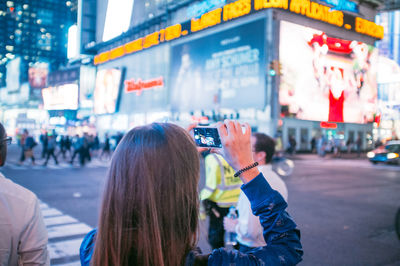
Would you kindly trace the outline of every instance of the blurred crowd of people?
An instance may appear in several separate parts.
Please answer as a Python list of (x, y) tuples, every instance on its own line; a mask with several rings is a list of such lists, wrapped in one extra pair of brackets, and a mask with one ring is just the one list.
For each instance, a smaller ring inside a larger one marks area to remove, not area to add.
[(77, 161), (82, 166), (91, 161), (93, 157), (97, 157), (101, 160), (109, 160), (113, 152), (123, 137), (123, 133), (121, 132), (111, 136), (107, 133), (105, 134), (102, 143), (98, 135), (85, 133), (82, 135), (77, 134), (73, 136), (66, 134), (62, 134), (58, 135), (55, 130), (49, 131), (45, 131), (39, 136), (37, 140), (31, 135), (27, 129), (23, 129), (22, 134), (17, 134), (17, 142), (20, 147), (21, 153), (19, 163), (21, 166), (25, 160), (30, 159), (33, 165), (36, 165), (36, 160), (34, 150), (36, 146), (40, 143), (41, 149), (40, 156), (44, 161), (43, 166), (47, 166), (50, 159), (53, 159), (55, 164), (58, 165), (61, 157), (64, 161), (68, 161), (72, 166)]

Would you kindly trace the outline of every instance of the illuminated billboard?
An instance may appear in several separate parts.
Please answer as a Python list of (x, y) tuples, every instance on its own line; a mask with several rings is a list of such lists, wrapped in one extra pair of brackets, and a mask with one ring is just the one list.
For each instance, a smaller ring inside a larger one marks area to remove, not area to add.
[(17, 57), (7, 63), (6, 68), (6, 84), (7, 90), (9, 93), (13, 93), (17, 92), (20, 88), (21, 63), (21, 57)]
[(96, 84), (94, 94), (94, 112), (97, 114), (101, 114), (114, 113), (116, 110), (116, 106), (120, 89), (121, 81), (121, 70), (117, 69), (102, 69), (97, 72), (96, 80)]
[(50, 87), (46, 88), (42, 90), (43, 101), (45, 110), (76, 110), (78, 107), (78, 84), (65, 84), (60, 86)]
[(38, 88), (42, 88), (46, 87), (47, 83), (47, 79), (49, 70), (49, 63), (39, 62), (29, 67), (28, 74), (29, 83), (30, 87), (35, 89)]
[(102, 41), (107, 41), (112, 39), (118, 36), (124, 32), (128, 30), (130, 24), (133, 6), (134, 4), (134, 0), (108, 0), (104, 29)]
[(265, 66), (264, 43), (265, 20), (258, 20), (237, 27), (213, 34), (181, 44), (172, 47), (171, 62), (171, 107), (173, 111), (213, 110), (219, 108), (265, 108)]
[(79, 87), (79, 104), (80, 108), (93, 108), (94, 90), (96, 82), (96, 68), (94, 67), (89, 66), (85, 65), (80, 66)]
[(308, 120), (336, 122), (365, 123), (373, 121), (377, 108), (377, 80), (376, 80), (378, 53), (377, 49), (364, 43), (336, 38), (318, 30), (283, 21), (280, 30), (280, 61), (283, 71), (281, 78), (279, 93), (279, 99), (282, 115)]

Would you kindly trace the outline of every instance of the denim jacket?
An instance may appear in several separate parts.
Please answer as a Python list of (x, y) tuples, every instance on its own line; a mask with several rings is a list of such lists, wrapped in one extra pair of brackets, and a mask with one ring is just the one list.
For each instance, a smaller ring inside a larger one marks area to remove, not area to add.
[[(261, 173), (248, 183), (241, 186), (241, 188), (250, 201), (253, 214), (259, 217), (263, 230), (263, 234), (267, 245), (256, 249), (248, 253), (242, 253), (236, 250), (227, 250), (223, 248), (213, 250), (208, 257), (208, 265), (222, 266), (239, 265), (295, 265), (302, 260), (303, 251), (300, 241), (300, 231), (296, 229), (296, 225), (287, 212), (285, 211), (287, 204), (280, 194), (276, 191), (272, 189)], [(81, 245), (80, 254), (81, 264), (84, 266), (89, 266), (93, 251), (96, 233), (96, 229), (87, 234)], [(196, 256), (191, 252), (188, 257)]]

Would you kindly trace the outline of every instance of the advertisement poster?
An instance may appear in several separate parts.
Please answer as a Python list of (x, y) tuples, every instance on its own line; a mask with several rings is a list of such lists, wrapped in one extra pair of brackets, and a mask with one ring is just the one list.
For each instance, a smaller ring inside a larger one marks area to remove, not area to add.
[(31, 88), (37, 89), (41, 89), (47, 86), (47, 80), (49, 69), (49, 64), (47, 63), (42, 62), (38, 62), (31, 66), (29, 67), (28, 74), (29, 84)]
[(116, 110), (116, 106), (121, 84), (121, 69), (102, 69), (97, 72), (96, 80), (96, 84), (94, 94), (94, 112), (97, 114), (101, 114), (114, 113)]
[(80, 88), (79, 93), (79, 102), (80, 108), (87, 108), (89, 109), (93, 108), (94, 101), (94, 90), (96, 82), (96, 68), (94, 67), (82, 65), (80, 69), (80, 75), (79, 84)]
[(365, 123), (373, 121), (377, 108), (377, 71), (378, 51), (373, 47), (361, 42), (336, 38), (318, 30), (282, 21), (280, 35), (280, 62), (282, 66), (282, 73), (279, 94), (279, 100), (283, 116), (295, 117), (299, 119), (321, 121), (357, 123)]
[(124, 113), (130, 113), (134, 112), (141, 113), (163, 111), (168, 109), (168, 89), (169, 81), (168, 81), (170, 50), (168, 45), (162, 45), (164, 46), (155, 47), (149, 50), (134, 54), (121, 59), (122, 65), (128, 65), (123, 84), (123, 96), (120, 97), (119, 112)]
[(181, 44), (172, 47), (171, 62), (171, 111), (211, 110), (221, 108), (265, 108), (265, 63), (264, 44), (265, 20), (258, 20), (240, 26)]
[(43, 101), (45, 110), (76, 110), (78, 107), (78, 84), (65, 84), (53, 87), (49, 87), (42, 90)]
[(6, 79), (7, 89), (8, 93), (15, 93), (19, 91), (20, 87), (21, 63), (21, 57), (17, 57), (7, 63), (6, 68)]

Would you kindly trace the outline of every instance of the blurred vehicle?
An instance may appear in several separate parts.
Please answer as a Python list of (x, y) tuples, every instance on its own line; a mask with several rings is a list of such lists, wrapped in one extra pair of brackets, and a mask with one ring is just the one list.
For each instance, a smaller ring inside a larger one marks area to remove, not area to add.
[(381, 146), (374, 150), (367, 153), (367, 156), (372, 163), (374, 164), (381, 163), (385, 163), (396, 164), (400, 165), (400, 141), (390, 141), (385, 144), (385, 145)]
[(286, 177), (290, 176), (293, 172), (294, 166), (294, 162), (291, 160), (287, 158), (286, 158), (282, 155), (274, 155), (271, 162), (272, 166), (272, 168), (278, 175), (282, 177)]

